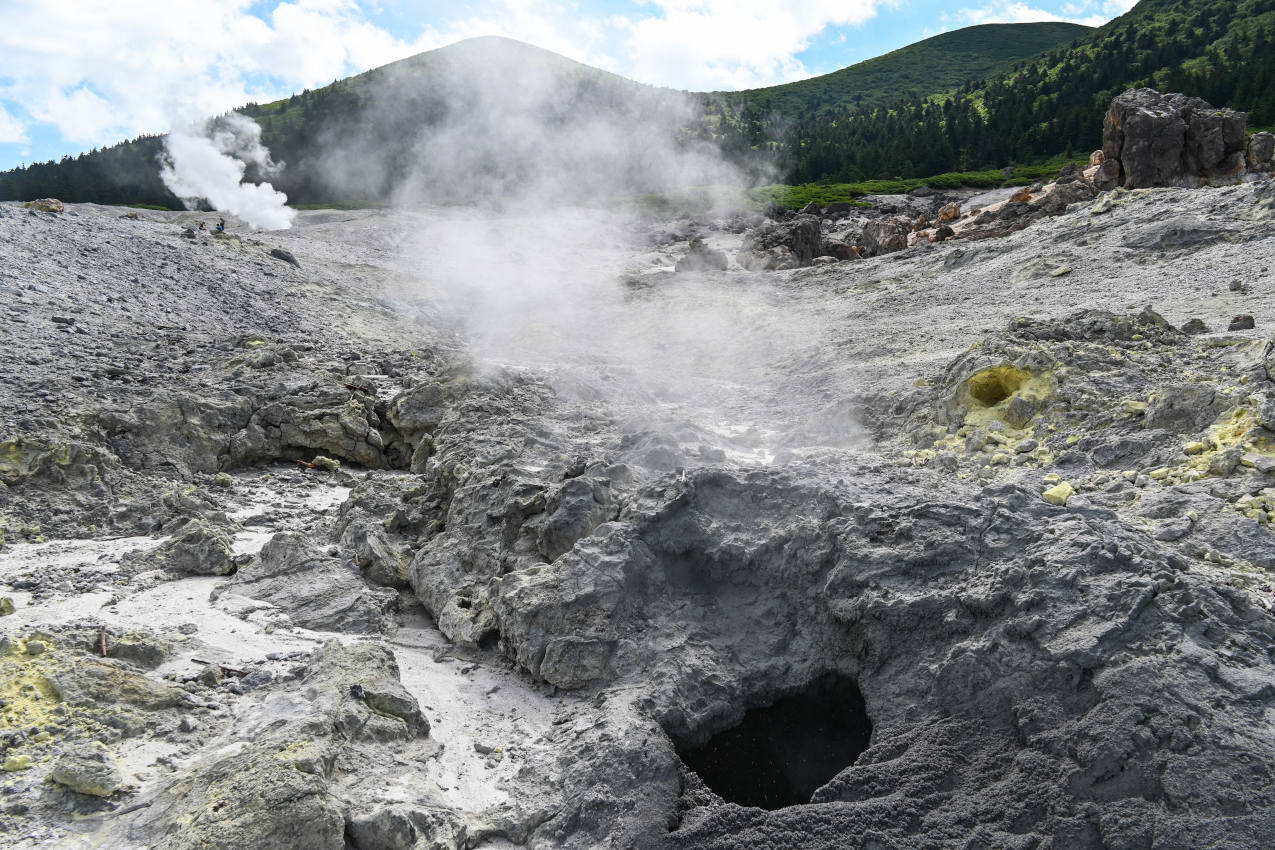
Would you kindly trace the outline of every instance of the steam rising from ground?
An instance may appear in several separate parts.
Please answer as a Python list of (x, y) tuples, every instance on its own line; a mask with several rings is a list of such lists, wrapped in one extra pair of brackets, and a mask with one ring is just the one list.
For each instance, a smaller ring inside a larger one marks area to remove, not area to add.
[[(397, 183), (396, 204), (420, 210), (419, 227), (402, 245), (405, 260), (422, 293), (441, 304), (462, 329), (477, 361), (534, 365), (556, 371), (562, 388), (588, 385), (586, 391), (649, 421), (690, 418), (710, 429), (759, 417), (781, 418), (771, 390), (789, 384), (779, 364), (818, 344), (822, 331), (812, 323), (814, 312), (791, 309), (770, 282), (708, 274), (679, 275), (650, 288), (633, 284), (638, 264), (657, 262), (633, 202), (642, 194), (708, 187), (706, 218), (737, 208), (747, 179), (714, 146), (687, 136), (694, 102), (678, 93), (630, 84), (504, 40), (484, 39), (449, 48), (455, 67), (432, 89), (429, 101), (417, 105), (438, 117), (415, 143), (410, 172)], [(334, 152), (324, 172), (337, 176), (351, 157)], [(402, 110), (394, 94), (381, 108)], [(370, 166), (364, 157), (357, 175), (366, 179)], [(464, 204), (440, 210), (438, 203)]]
[(161, 175), (166, 186), (191, 209), (204, 199), (218, 210), (232, 213), (254, 228), (285, 229), (290, 228), (296, 211), (286, 206), (287, 197), (268, 183), (244, 182), (244, 176), (250, 165), (262, 179), (278, 174), (284, 164), (272, 162), (268, 149), (261, 144), (261, 128), (251, 119), (234, 113), (202, 124), (177, 127), (165, 139), (165, 154)]

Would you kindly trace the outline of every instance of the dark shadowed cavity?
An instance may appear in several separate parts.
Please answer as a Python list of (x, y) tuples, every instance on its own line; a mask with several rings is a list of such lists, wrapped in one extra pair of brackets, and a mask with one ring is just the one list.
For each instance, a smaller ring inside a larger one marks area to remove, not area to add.
[(738, 725), (717, 734), (700, 745), (679, 747), (678, 752), (685, 765), (698, 774), (707, 786), (728, 802), (771, 810), (808, 803), (815, 791), (851, 764), (869, 744), (872, 729), (863, 698), (854, 680), (829, 673), (797, 692), (777, 699), (772, 705), (749, 710)]

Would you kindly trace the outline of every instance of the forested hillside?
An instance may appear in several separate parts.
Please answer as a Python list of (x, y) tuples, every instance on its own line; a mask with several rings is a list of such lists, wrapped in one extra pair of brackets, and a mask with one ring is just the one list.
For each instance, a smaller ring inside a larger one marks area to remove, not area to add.
[(735, 114), (699, 128), (738, 156), (766, 152), (791, 182), (922, 176), (949, 171), (969, 171), (1037, 160), (1065, 153), (1086, 153), (1100, 146), (1102, 117), (1112, 97), (1129, 87), (1148, 86), (1203, 97), (1212, 104), (1250, 111), (1250, 127), (1275, 124), (1275, 0), (1145, 0), (1124, 16), (1114, 20), (1081, 45), (1054, 51), (1007, 74), (936, 96), (913, 98), (860, 111), (846, 106), (793, 119), (779, 115), (749, 121)]
[(846, 108), (859, 109), (896, 102), (905, 97), (925, 97), (954, 89), (966, 83), (1010, 71), (1015, 64), (1092, 35), (1094, 29), (1061, 21), (1018, 24), (985, 24), (947, 32), (828, 74), (788, 84), (734, 92), (716, 92), (703, 95), (710, 115), (730, 110), (750, 121), (771, 115), (795, 119)]

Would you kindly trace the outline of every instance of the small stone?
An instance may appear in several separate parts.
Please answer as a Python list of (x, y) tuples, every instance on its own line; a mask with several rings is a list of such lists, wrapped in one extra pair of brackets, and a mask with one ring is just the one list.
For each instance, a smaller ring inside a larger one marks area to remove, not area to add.
[(1064, 481), (1046, 490), (1042, 494), (1042, 498), (1048, 503), (1058, 506), (1065, 506), (1074, 493), (1074, 487), (1069, 483)]
[(15, 603), (11, 597), (0, 598), (0, 616), (5, 616), (12, 615), (16, 609)]
[(198, 723), (193, 717), (186, 715), (180, 719), (179, 727), (182, 732), (190, 733), (196, 731), (199, 727)]
[(1240, 279), (1232, 279), (1228, 285), (1229, 291), (1236, 292), (1242, 292), (1244, 289), (1244, 285)]
[(326, 471), (335, 472), (339, 470), (341, 465), (339, 460), (324, 456), (317, 456), (312, 460), (313, 468)]
[(1032, 438), (1021, 440), (1015, 447), (1015, 452), (1019, 454), (1029, 453), (1035, 451), (1039, 445), (1038, 441)]
[(44, 653), (48, 648), (44, 641), (37, 639), (28, 639), (25, 645), (26, 651), (28, 655), (39, 655)]
[(15, 772), (25, 770), (31, 767), (32, 763), (31, 756), (24, 754), (10, 755), (5, 758), (4, 765), (4, 771)]
[(248, 690), (263, 686), (272, 682), (274, 678), (272, 673), (267, 670), (255, 670), (242, 678), (241, 682), (243, 687)]
[(213, 480), (213, 484), (218, 487), (224, 489), (231, 489), (234, 485), (234, 478), (230, 474), (222, 472), (215, 475)]
[(1056, 473), (1048, 473), (1043, 478), (1044, 483), (1049, 484), (1056, 484), (1062, 480), (1060, 475)]
[(1234, 331), (1254, 329), (1255, 325), (1254, 316), (1247, 314), (1243, 314), (1233, 317), (1228, 327), (1228, 331)]
[(1203, 453), (1207, 447), (1205, 443), (1200, 441), (1193, 441), (1187, 443), (1184, 447), (1184, 452), (1188, 455), (1197, 455)]
[(184, 635), (191, 635), (196, 633), (199, 629), (198, 625), (194, 623), (184, 623), (177, 626), (177, 631)]
[(1190, 335), (1198, 335), (1208, 333), (1209, 329), (1202, 319), (1198, 318), (1192, 318), (1182, 325), (1180, 329), (1182, 333)]

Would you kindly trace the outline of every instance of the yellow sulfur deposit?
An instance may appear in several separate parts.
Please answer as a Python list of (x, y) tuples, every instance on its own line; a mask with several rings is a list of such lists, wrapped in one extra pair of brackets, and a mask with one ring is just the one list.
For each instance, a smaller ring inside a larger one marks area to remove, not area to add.
[(1062, 482), (1046, 490), (1042, 494), (1042, 498), (1048, 503), (1059, 506), (1065, 506), (1070, 498), (1075, 492), (1074, 488), (1069, 482), (1063, 481)]

